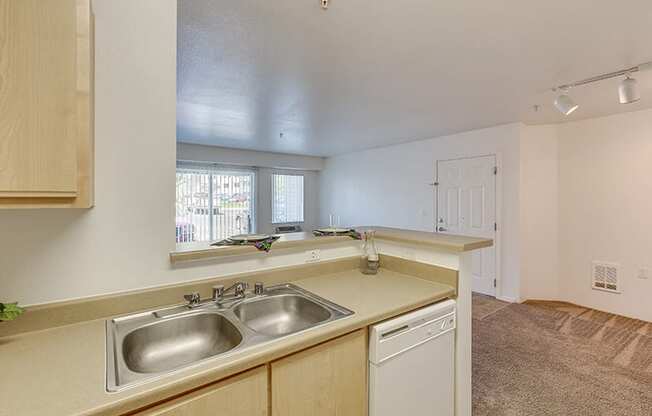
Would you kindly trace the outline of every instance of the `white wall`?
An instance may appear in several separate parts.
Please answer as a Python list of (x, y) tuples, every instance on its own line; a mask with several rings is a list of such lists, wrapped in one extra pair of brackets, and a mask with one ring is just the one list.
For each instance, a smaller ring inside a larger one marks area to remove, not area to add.
[(559, 226), (558, 209), (558, 147), (557, 126), (525, 126), (521, 137), (520, 154), (521, 159), (520, 178), (520, 200), (521, 300), (532, 299), (556, 300), (560, 297), (558, 266), (558, 230)]
[[(175, 248), (174, 214), (176, 147), (176, 0), (95, 0), (96, 28), (96, 162), (96, 207), (90, 210), (21, 210), (0, 212), (0, 299), (29, 305), (121, 291), (304, 262), (303, 253), (282, 250), (245, 259), (231, 258), (217, 262), (171, 267), (168, 254)], [(322, 260), (357, 254), (358, 245), (342, 245), (321, 249)]]
[[(329, 213), (340, 214), (344, 223), (385, 225), (432, 231), (434, 198), (432, 186), (435, 160), (501, 152), (504, 202), (502, 209), (502, 254), (503, 296), (555, 298), (652, 321), (652, 281), (635, 278), (640, 267), (652, 268), (652, 232), (652, 112), (648, 110), (548, 127), (530, 127), (514, 124), (335, 157), (326, 161), (321, 181), (322, 223), (327, 223)], [(175, 120), (176, 94), (176, 0), (96, 0), (96, 207), (90, 210), (21, 210), (0, 212), (0, 298), (30, 304), (108, 293), (299, 262), (302, 253), (281, 252), (258, 256), (243, 262), (228, 261), (171, 268), (167, 254), (174, 249), (174, 175), (176, 159)], [(591, 260), (615, 261), (622, 265), (622, 294), (617, 295), (590, 290), (589, 275)], [(323, 259), (347, 255), (349, 246), (322, 251)], [(555, 203), (554, 164), (558, 163), (558, 199)], [(557, 239), (558, 251), (550, 250)]]
[[(174, 248), (174, 192), (176, 155), (175, 124), (176, 92), (176, 0), (94, 0), (96, 24), (96, 127), (96, 207), (90, 210), (21, 210), (0, 212), (0, 298), (29, 305), (117, 292), (264, 268), (302, 263), (302, 253), (281, 250), (247, 259), (233, 258), (211, 263), (202, 263), (171, 267), (168, 255)], [(420, 221), (407, 224), (416, 230), (430, 222), (423, 219), (432, 211), (432, 189), (425, 184), (432, 181), (434, 157), (427, 157), (425, 166), (407, 164), (402, 167), (419, 180), (408, 184), (395, 179), (389, 193), (410, 185), (422, 190), (416, 198), (424, 204)], [(377, 224), (381, 217), (375, 214), (384, 212), (384, 198), (376, 198), (377, 204), (349, 219), (353, 222)], [(358, 245), (344, 244), (322, 249), (322, 260), (357, 254)], [(487, 133), (490, 141), (513, 136), (518, 127), (496, 128), (495, 134)], [(432, 152), (432, 145), (427, 142), (412, 144), (417, 149), (405, 153), (419, 159), (424, 146)], [(343, 164), (342, 169), (355, 174), (363, 167)], [(339, 194), (324, 192), (327, 201), (342, 200)], [(484, 133), (469, 133), (477, 141), (483, 141)], [(348, 189), (349, 196), (359, 196), (362, 189)], [(392, 169), (392, 165), (378, 167), (379, 174), (388, 169)], [(402, 213), (403, 203), (390, 206)], [(373, 169), (371, 157), (367, 169)], [(386, 186), (373, 183), (382, 190)], [(389, 225), (400, 225), (397, 220)]]
[(329, 214), (338, 214), (343, 225), (371, 224), (401, 227), (409, 229), (432, 231), (433, 217), (433, 188), (428, 184), (433, 182), (434, 172), (432, 143), (428, 141), (419, 141), (400, 145), (347, 154), (326, 159), (325, 167), (321, 174), (321, 207), (322, 222), (327, 225)]
[(520, 249), (519, 238), (520, 140), (524, 126), (520, 124), (511, 124), (442, 137), (327, 158), (321, 177), (322, 222), (327, 223), (329, 214), (333, 213), (341, 217), (341, 222), (348, 225), (365, 224), (389, 226), (426, 231), (434, 231), (434, 190), (430, 183), (434, 182), (436, 160), (442, 160), (492, 154), (498, 154), (501, 162), (503, 196), (501, 233), (502, 237), (501, 272), (502, 278), (501, 297), (513, 300), (519, 299)]
[[(595, 308), (652, 321), (652, 280), (637, 279), (638, 268), (652, 268), (652, 109), (565, 124), (559, 127), (559, 224), (560, 294), (566, 300)], [(621, 264), (622, 294), (611, 294), (590, 289), (590, 268), (592, 260), (602, 260)]]
[[(502, 297), (516, 300), (535, 299), (561, 300), (642, 319), (652, 320), (652, 278), (645, 280), (638, 278), (640, 268), (652, 270), (652, 214), (652, 109), (552, 126), (528, 126), (514, 124), (328, 158), (322, 175), (322, 221), (326, 222), (329, 213), (339, 214), (345, 224), (374, 224), (433, 231), (433, 189), (427, 184), (433, 181), (435, 160), (497, 153), (501, 155), (503, 188), (501, 273), (503, 278)], [(593, 260), (621, 263), (622, 294), (613, 294), (592, 290), (590, 286), (590, 267)]]
[(312, 230), (319, 227), (320, 223), (319, 182), (319, 171), (324, 167), (324, 158), (245, 150), (181, 143), (177, 143), (177, 160), (185, 161), (206, 162), (253, 167), (257, 167), (256, 184), (256, 218), (257, 232), (268, 233), (273, 233), (277, 224), (272, 224), (271, 185), (271, 174), (276, 173), (300, 174), (304, 176), (304, 222), (299, 224), (305, 230)]

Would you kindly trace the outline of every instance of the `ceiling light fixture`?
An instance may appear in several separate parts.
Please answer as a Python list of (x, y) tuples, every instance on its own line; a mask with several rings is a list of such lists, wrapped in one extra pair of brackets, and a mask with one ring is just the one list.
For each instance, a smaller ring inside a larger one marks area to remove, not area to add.
[(567, 116), (569, 115), (579, 108), (579, 105), (576, 104), (572, 98), (568, 95), (566, 90), (560, 95), (555, 99), (554, 104), (557, 109), (563, 114)]
[(579, 107), (567, 93), (572, 88), (600, 81), (622, 76), (626, 76), (619, 86), (618, 90), (620, 103), (624, 104), (628, 104), (636, 102), (640, 100), (640, 92), (637, 85), (637, 81), (629, 75), (635, 72), (648, 70), (652, 70), (652, 62), (648, 62), (636, 66), (609, 73), (603, 74), (572, 83), (559, 86), (552, 88), (553, 92), (562, 91), (562, 94), (555, 99), (554, 104), (557, 109), (564, 115), (569, 115)]
[(628, 104), (636, 102), (640, 100), (640, 91), (638, 90), (637, 83), (636, 79), (631, 78), (628, 74), (621, 82), (618, 89), (619, 96), (619, 100), (621, 104)]

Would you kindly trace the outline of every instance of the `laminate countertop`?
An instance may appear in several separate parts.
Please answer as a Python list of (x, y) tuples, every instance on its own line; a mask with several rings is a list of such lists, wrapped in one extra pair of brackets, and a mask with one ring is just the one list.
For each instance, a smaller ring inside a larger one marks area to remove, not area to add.
[[(376, 226), (358, 226), (355, 230), (361, 232), (369, 230), (376, 230), (376, 239), (423, 246), (435, 249), (456, 252), (464, 252), (492, 246), (494, 240), (487, 238), (471, 237), (463, 236)], [(207, 243), (179, 243), (176, 250), (170, 253), (170, 261), (173, 263), (185, 261), (194, 261), (226, 256), (243, 255), (258, 253), (257, 249), (252, 246), (211, 246)], [(315, 236), (309, 232), (282, 234), (279, 240), (273, 243), (272, 250), (301, 247), (310, 248), (328, 244), (343, 243), (354, 241), (350, 236)]]
[(146, 383), (114, 393), (106, 393), (105, 358), (105, 320), (96, 320), (45, 330), (0, 338), (0, 416), (119, 415), (229, 376), (391, 317), (452, 296), (454, 291), (453, 287), (382, 269), (377, 276), (366, 276), (355, 270), (312, 277), (291, 282), (322, 297), (354, 311), (354, 315), (323, 326), (222, 357), (217, 357)]

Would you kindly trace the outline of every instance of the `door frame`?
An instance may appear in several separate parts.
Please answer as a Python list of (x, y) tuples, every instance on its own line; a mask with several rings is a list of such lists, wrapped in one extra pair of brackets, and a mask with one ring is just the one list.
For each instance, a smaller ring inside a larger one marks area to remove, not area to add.
[(495, 258), (495, 277), (496, 281), (495, 294), (496, 299), (507, 301), (511, 303), (515, 300), (504, 298), (502, 295), (501, 250), (502, 244), (502, 217), (503, 195), (503, 178), (502, 174), (503, 170), (502, 157), (501, 151), (496, 153), (481, 154), (469, 156), (457, 157), (442, 159), (436, 159), (434, 166), (435, 171), (434, 202), (434, 216), (433, 221), (435, 233), (441, 233), (438, 231), (439, 205), (438, 203), (439, 163), (442, 162), (480, 158), (493, 156), (495, 159), (497, 170), (495, 177), (495, 220), (498, 226), (495, 232), (494, 240)]

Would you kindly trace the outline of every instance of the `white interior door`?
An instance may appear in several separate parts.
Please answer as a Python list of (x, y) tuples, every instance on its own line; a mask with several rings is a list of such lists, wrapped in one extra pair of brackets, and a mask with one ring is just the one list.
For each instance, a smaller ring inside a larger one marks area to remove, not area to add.
[[(437, 210), (436, 228), (438, 232), (477, 237), (482, 237), (495, 239), (496, 209), (496, 159), (494, 155), (482, 157), (437, 161), (437, 180), (438, 184), (436, 188)], [(495, 247), (473, 251), (473, 265), (472, 269), (473, 279), (472, 291), (495, 296), (496, 258)]]

